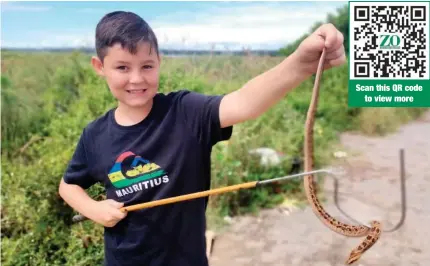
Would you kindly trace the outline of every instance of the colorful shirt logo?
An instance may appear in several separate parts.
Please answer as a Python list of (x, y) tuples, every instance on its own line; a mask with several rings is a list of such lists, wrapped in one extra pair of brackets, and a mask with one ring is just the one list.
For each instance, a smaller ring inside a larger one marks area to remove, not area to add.
[(140, 156), (134, 154), (133, 152), (128, 151), (121, 154), (117, 159), (115, 163), (110, 170), (108, 176), (112, 184), (117, 188), (123, 188), (144, 181), (149, 180), (160, 177), (167, 173), (158, 165), (145, 159)]

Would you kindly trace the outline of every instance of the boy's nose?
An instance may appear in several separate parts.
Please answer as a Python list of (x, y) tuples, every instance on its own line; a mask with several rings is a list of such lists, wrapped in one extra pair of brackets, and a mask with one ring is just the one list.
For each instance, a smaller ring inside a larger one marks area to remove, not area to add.
[(138, 71), (135, 71), (131, 74), (130, 79), (130, 83), (135, 83), (133, 84), (141, 83), (145, 81), (144, 75)]

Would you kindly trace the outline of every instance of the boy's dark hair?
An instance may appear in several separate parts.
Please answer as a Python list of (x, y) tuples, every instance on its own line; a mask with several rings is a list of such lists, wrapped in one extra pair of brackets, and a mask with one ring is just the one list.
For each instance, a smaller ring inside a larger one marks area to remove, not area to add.
[(150, 43), (151, 50), (154, 49), (159, 56), (158, 44), (156, 36), (150, 26), (139, 16), (132, 12), (120, 11), (115, 11), (105, 15), (97, 24), (95, 38), (96, 52), (100, 60), (103, 60), (106, 54), (107, 48), (112, 46), (117, 43), (120, 43), (122, 47), (128, 49), (130, 53), (137, 53), (137, 44), (141, 41), (146, 41)]

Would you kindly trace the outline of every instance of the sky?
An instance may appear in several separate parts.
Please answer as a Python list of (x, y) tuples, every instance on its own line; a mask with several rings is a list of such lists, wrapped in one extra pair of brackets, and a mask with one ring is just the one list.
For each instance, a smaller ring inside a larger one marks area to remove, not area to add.
[(117, 10), (130, 11), (140, 15), (153, 29), (158, 39), (160, 49), (191, 49), (206, 50), (210, 49), (231, 50), (239, 50), (246, 48), (255, 50), (262, 49), (269, 50), (278, 49), (308, 32), (310, 28), (315, 22), (324, 21), (329, 13), (335, 14), (337, 8), (345, 6), (348, 2), (233, 2), (229, 1), (217, 2), (101, 2), (72, 2), (19, 2), (1, 2), (1, 46), (7, 48), (57, 48), (94, 47), (94, 40), (95, 28), (98, 22), (106, 13)]

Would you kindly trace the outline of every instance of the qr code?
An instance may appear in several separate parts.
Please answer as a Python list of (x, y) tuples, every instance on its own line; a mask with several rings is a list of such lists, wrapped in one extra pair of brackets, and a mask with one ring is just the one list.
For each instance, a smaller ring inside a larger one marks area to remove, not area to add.
[(350, 79), (429, 79), (429, 15), (429, 3), (423, 2), (350, 2), (350, 27), (349, 38), (350, 42), (349, 46), (350, 54)]

